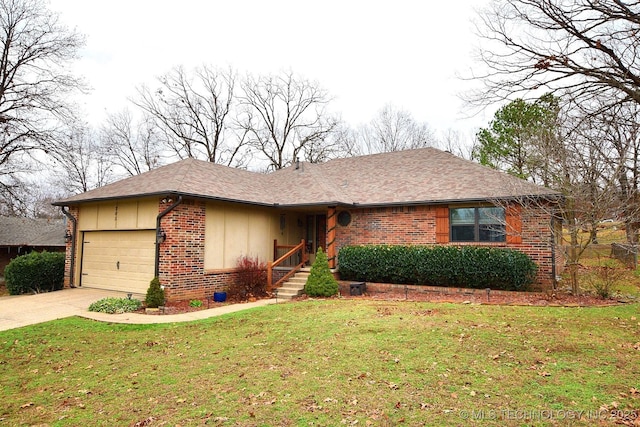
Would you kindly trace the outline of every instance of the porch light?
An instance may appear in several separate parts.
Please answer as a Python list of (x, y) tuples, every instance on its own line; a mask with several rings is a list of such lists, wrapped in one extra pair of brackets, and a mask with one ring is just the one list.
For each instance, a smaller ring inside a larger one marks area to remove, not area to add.
[(158, 229), (156, 236), (156, 243), (160, 244), (166, 241), (166, 236), (167, 238), (166, 232), (162, 229)]
[(64, 237), (65, 243), (68, 243), (72, 241), (72, 235), (69, 230), (66, 230), (65, 233)]

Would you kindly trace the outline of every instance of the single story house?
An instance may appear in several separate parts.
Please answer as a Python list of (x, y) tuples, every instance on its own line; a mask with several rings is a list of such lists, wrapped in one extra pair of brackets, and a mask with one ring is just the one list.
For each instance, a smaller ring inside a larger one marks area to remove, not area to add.
[(313, 255), (321, 246), (338, 272), (337, 253), (344, 245), (379, 244), (482, 245), (514, 248), (527, 254), (539, 265), (538, 286), (552, 287), (558, 265), (553, 234), (558, 193), (434, 148), (419, 149), (331, 160), (321, 164), (298, 162), (274, 173), (263, 174), (192, 159), (187, 159), (77, 195), (55, 202), (68, 218), (68, 230), (72, 237), (67, 247), (66, 285), (102, 288), (144, 294), (153, 276), (158, 276), (170, 300), (204, 298), (224, 288), (233, 280), (237, 259), (245, 254), (269, 262), (297, 244)]
[(0, 216), (0, 276), (4, 275), (4, 270), (11, 260), (19, 256), (34, 251), (40, 252), (44, 250), (51, 252), (60, 251), (65, 251), (66, 247), (65, 238), (65, 225), (63, 219), (51, 219), (15, 217)]

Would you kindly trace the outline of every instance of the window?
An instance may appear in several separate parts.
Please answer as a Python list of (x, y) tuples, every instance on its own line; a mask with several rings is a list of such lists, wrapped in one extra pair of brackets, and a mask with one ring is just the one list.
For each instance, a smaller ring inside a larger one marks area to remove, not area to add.
[(479, 207), (475, 208), (450, 208), (450, 216), (451, 242), (504, 242), (506, 239), (505, 224), (505, 212), (504, 208), (494, 207)]

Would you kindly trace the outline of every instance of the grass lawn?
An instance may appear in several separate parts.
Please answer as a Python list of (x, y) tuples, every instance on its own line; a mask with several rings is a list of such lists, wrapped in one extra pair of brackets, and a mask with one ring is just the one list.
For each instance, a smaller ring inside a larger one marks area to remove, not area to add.
[(142, 326), (107, 324), (72, 318), (0, 333), (0, 391), (2, 398), (0, 425), (99, 426), (221, 425), (225, 426), (316, 425), (406, 426), (429, 425), (613, 425), (615, 421), (631, 421), (640, 408), (640, 304), (595, 308), (519, 307), (337, 299), (280, 304), (192, 323)]

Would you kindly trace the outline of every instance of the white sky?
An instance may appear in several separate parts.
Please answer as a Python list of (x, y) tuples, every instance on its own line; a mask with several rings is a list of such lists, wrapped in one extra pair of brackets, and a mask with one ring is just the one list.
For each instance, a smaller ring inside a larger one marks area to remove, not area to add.
[(83, 99), (90, 123), (98, 124), (103, 120), (105, 112), (114, 112), (131, 106), (126, 99), (135, 95), (135, 88), (144, 83), (154, 87), (155, 77), (183, 64), (187, 69), (204, 64), (224, 67), (231, 66), (242, 74), (246, 72), (258, 74), (288, 70), (317, 82), (334, 96), (333, 109), (352, 125), (370, 121), (387, 102), (411, 112), (417, 121), (426, 121), (435, 130), (455, 129), (471, 135), (475, 128), (486, 125), (489, 119), (485, 115), (464, 120), (463, 104), (456, 96), (467, 86), (456, 75), (467, 74), (474, 65), (471, 56), (475, 42), (471, 20), (486, 0), (424, 1), (420, 0), (367, 1), (353, 0), (298, 1), (272, 0), (108, 0), (51, 0), (51, 8), (59, 12), (64, 23), (88, 36), (76, 71), (87, 80), (94, 90)]

